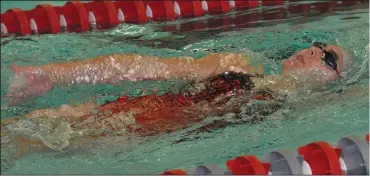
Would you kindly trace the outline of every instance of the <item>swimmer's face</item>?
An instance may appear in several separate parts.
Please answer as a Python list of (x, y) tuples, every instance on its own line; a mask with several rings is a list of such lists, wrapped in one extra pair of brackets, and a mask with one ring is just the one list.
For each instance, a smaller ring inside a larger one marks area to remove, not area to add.
[(324, 53), (324, 51), (318, 47), (314, 46), (310, 47), (311, 48), (304, 49), (296, 53), (289, 58), (283, 61), (282, 67), (283, 73), (285, 73), (296, 70), (310, 70), (308, 69), (314, 70), (318, 70), (325, 74), (326, 79), (333, 80), (337, 78), (339, 76), (338, 73), (341, 73), (342, 69), (343, 62), (343, 58), (342, 49), (337, 46), (333, 45), (327, 45), (323, 48), (328, 52), (334, 52), (337, 56), (338, 60), (336, 61), (337, 67), (337, 69), (335, 70), (329, 66), (323, 61), (322, 57)]

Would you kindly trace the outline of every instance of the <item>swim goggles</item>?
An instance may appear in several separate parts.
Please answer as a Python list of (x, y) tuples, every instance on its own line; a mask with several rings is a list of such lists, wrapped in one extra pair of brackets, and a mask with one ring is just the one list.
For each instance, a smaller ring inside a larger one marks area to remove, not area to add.
[(324, 65), (325, 65), (331, 69), (334, 70), (339, 74), (339, 71), (337, 70), (338, 56), (335, 52), (325, 50), (326, 44), (318, 42), (315, 42), (311, 45), (318, 48), (319, 48), (323, 51), (323, 55), (321, 57), (323, 64)]

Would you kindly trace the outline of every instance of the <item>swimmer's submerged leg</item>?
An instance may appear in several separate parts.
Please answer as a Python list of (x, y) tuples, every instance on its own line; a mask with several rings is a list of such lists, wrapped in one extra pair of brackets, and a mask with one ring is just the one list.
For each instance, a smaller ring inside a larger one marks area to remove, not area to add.
[(182, 139), (174, 141), (175, 144), (183, 142), (188, 141), (196, 140), (200, 138), (198, 135), (204, 133), (210, 133), (214, 131), (223, 129), (228, 127), (241, 125), (244, 124), (253, 124), (261, 122), (266, 120), (268, 116), (272, 114), (277, 111), (284, 105), (278, 102), (271, 102), (273, 103), (261, 104), (254, 104), (247, 109), (242, 110), (238, 112), (234, 111), (236, 113), (233, 117), (233, 119), (225, 119), (213, 120), (212, 122), (205, 124), (202, 126), (196, 129), (189, 131), (184, 134)]
[[(56, 150), (49, 147), (42, 141), (38, 139), (32, 139), (26, 136), (15, 131), (11, 131), (11, 128), (6, 126), (16, 123), (20, 120), (25, 120), (21, 118), (12, 118), (10, 119), (6, 119), (1, 121), (1, 158), (2, 164), (1, 171), (4, 171), (14, 166), (14, 162), (19, 159), (27, 155), (32, 153), (47, 152), (72, 151), (76, 149), (85, 148), (87, 144), (91, 143), (93, 141), (97, 139), (88, 136), (82, 137), (74, 137), (69, 139), (69, 145), (59, 150)], [(57, 133), (54, 135), (63, 135), (58, 133)]]

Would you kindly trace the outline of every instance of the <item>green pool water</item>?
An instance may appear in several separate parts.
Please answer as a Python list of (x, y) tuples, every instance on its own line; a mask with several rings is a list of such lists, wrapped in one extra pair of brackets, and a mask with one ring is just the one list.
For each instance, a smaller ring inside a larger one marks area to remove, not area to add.
[[(16, 161), (12, 167), (4, 171), (3, 174), (156, 174), (168, 169), (177, 168), (186, 169), (204, 163), (215, 163), (224, 168), (226, 160), (245, 154), (251, 154), (260, 157), (274, 149), (287, 149), (295, 152), (298, 147), (314, 141), (326, 141), (334, 145), (342, 136), (357, 135), (365, 136), (369, 130), (369, 86), (368, 82), (369, 38), (369, 12), (367, 3), (365, 8), (355, 8), (338, 11), (329, 15), (322, 14), (316, 16), (282, 20), (274, 25), (268, 25), (272, 21), (262, 21), (260, 25), (247, 29), (192, 32), (167, 32), (160, 30), (164, 23), (150, 23), (143, 25), (123, 24), (114, 29), (97, 33), (47, 35), (27, 37), (33, 41), (13, 41), (1, 46), (1, 118), (8, 118), (23, 114), (35, 109), (49, 107), (57, 107), (63, 104), (73, 104), (85, 102), (94, 97), (97, 102), (114, 99), (123, 94), (137, 95), (149, 93), (154, 86), (164, 90), (173, 86), (173, 82), (149, 82), (135, 83), (125, 82), (118, 86), (106, 85), (90, 86), (86, 85), (58, 86), (45, 95), (31, 99), (18, 106), (8, 107), (5, 97), (9, 79), (13, 75), (9, 64), (34, 65), (75, 60), (116, 52), (135, 53), (165, 57), (184, 56), (192, 56), (198, 58), (207, 54), (210, 50), (216, 52), (239, 52), (247, 49), (256, 54), (250, 59), (254, 62), (263, 62), (267, 73), (276, 73), (280, 71), (279, 64), (282, 58), (302, 48), (310, 45), (312, 41), (319, 41), (338, 44), (347, 48), (355, 53), (357, 61), (356, 72), (345, 82), (328, 91), (323, 95), (311, 95), (304, 100), (299, 102), (289, 109), (285, 109), (269, 116), (270, 120), (256, 124), (244, 124), (229, 127), (205, 134), (197, 134), (198, 139), (179, 143), (174, 142), (183, 137), (184, 131), (150, 138), (129, 140), (122, 138), (122, 143), (112, 146), (102, 145), (103, 141), (98, 141), (91, 147), (72, 152), (52, 152), (31, 154)], [(25, 8), (33, 7), (33, 2), (27, 5), (7, 1), (0, 4), (4, 13), (3, 3), (8, 8), (15, 6)], [(3, 37), (2, 42), (10, 39)], [(283, 121), (278, 117), (288, 118)], [(185, 20), (172, 23), (181, 23)]]

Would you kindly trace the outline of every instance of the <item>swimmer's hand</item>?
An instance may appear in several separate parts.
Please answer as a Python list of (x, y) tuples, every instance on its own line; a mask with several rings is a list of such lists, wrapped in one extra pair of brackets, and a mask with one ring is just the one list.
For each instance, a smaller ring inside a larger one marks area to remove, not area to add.
[(12, 69), (15, 73), (15, 75), (10, 84), (8, 88), (8, 93), (7, 91), (6, 97), (10, 99), (10, 103), (8, 105), (13, 106), (11, 105), (16, 105), (23, 102), (25, 99), (34, 96), (39, 96), (44, 94), (50, 90), (51, 90), (52, 86), (52, 82), (48, 75), (40, 72), (23, 71), (21, 68), (13, 64)]

